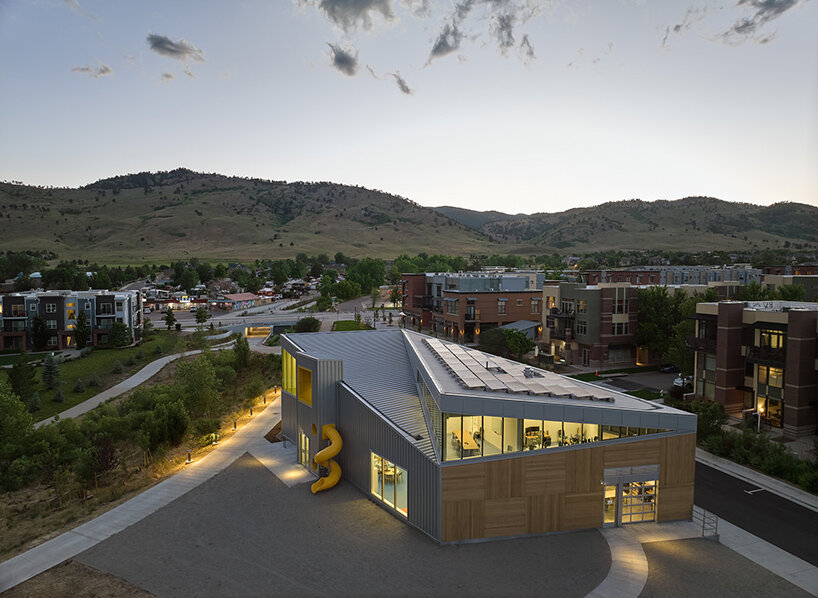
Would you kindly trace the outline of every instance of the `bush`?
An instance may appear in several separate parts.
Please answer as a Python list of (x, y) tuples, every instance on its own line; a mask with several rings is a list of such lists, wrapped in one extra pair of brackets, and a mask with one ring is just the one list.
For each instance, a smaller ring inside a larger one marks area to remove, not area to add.
[(162, 346), (158, 344), (157, 345), (154, 351), (155, 354), (161, 354), (163, 351)]
[(64, 397), (61, 389), (57, 389), (57, 390), (52, 399), (53, 402), (60, 403), (64, 402)]
[(140, 360), (144, 358), (144, 355), (142, 350), (140, 349), (137, 354), (135, 358)]
[(305, 317), (300, 319), (299, 319), (293, 328), (294, 332), (318, 332), (321, 327), (321, 321), (316, 318), (312, 317)]
[(116, 360), (113, 366), (112, 372), (115, 374), (121, 374), (124, 370), (122, 363), (118, 360)]
[(219, 431), (221, 423), (220, 419), (212, 418), (205, 418), (197, 420), (194, 424), (193, 429), (195, 435), (201, 437), (212, 435)]
[(31, 414), (41, 409), (41, 401), (39, 393), (35, 391), (30, 398), (27, 405), (28, 410)]
[(125, 365), (130, 366), (131, 366), (135, 365), (135, 361), (133, 357), (130, 357), (126, 360)]
[(81, 349), (79, 354), (81, 358), (85, 358), (86, 357), (93, 351), (93, 347), (83, 347), (85, 348)]
[(99, 377), (95, 371), (94, 374), (93, 372), (89, 378), (88, 385), (88, 386), (93, 387), (97, 387), (101, 384)]
[(78, 378), (75, 383), (73, 388), (73, 392), (78, 393), (84, 393), (86, 390), (86, 386), (82, 379)]

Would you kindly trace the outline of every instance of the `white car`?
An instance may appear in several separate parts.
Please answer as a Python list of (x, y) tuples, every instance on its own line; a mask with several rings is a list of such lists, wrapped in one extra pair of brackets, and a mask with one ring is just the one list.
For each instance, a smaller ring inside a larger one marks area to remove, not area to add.
[(693, 381), (693, 376), (679, 376), (674, 380), (673, 385), (677, 387), (684, 388), (692, 387)]

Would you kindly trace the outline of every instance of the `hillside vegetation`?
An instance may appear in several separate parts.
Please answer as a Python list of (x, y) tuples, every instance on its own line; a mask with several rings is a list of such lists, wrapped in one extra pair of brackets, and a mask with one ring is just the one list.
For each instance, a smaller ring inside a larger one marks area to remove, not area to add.
[(813, 249), (818, 243), (818, 207), (784, 202), (770, 206), (731, 203), (703, 196), (670, 201), (619, 201), (561, 212), (511, 215), (449, 207), (426, 208), (402, 197), (360, 187), (324, 182), (286, 182), (223, 176), (180, 169), (166, 172), (132, 174), (104, 179), (78, 189), (37, 187), (5, 182), (0, 184), (0, 251), (29, 250), (54, 253), (61, 259), (88, 259), (110, 264), (140, 263), (194, 257), (219, 260), (281, 259), (297, 255), (341, 252), (349, 256), (392, 258), (401, 254), (491, 255), (582, 254), (598, 251), (674, 250), (679, 251), (772, 249), (776, 248)]
[[(812, 247), (818, 243), (818, 207), (794, 203), (779, 203), (768, 206), (729, 202), (707, 197), (690, 197), (673, 201), (661, 200), (650, 202), (634, 200), (605, 203), (594, 207), (573, 209), (562, 212), (526, 215), (507, 215), (494, 212), (483, 213), (447, 207), (438, 209), (448, 216), (484, 234), (491, 240), (507, 246), (538, 248), (579, 254), (601, 250), (637, 250), (644, 249), (693, 251), (719, 249), (723, 250), (788, 247)], [(480, 214), (491, 215), (491, 218), (481, 218)]]

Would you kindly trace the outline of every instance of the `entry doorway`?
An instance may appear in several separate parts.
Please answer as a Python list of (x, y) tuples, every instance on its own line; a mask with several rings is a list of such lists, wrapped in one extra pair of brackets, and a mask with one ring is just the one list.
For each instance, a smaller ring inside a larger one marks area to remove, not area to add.
[(309, 436), (300, 431), (299, 437), (298, 462), (308, 468), (310, 462), (309, 451)]
[(658, 466), (605, 470), (603, 508), (603, 527), (617, 527), (633, 523), (656, 521), (658, 492)]

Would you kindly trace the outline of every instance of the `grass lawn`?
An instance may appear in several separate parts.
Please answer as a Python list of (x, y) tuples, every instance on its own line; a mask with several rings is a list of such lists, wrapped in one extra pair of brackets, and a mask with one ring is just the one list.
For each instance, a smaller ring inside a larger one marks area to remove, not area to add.
[[(15, 353), (14, 354), (0, 355), (0, 366), (7, 365), (12, 365), (16, 363), (19, 357), (19, 354)], [(33, 360), (42, 359), (51, 353), (50, 351), (42, 352), (28, 353)], [(54, 352), (58, 354), (62, 352), (58, 351)]]
[(375, 329), (362, 322), (360, 324), (354, 320), (339, 320), (333, 324), (332, 330), (337, 331), (349, 331), (366, 330), (370, 330)]
[[(186, 341), (175, 332), (155, 331), (150, 340), (145, 341), (138, 346), (120, 349), (95, 349), (86, 357), (73, 359), (59, 365), (61, 384), (64, 399), (62, 403), (53, 402), (52, 398), (57, 390), (47, 390), (41, 380), (42, 368), (37, 368), (36, 373), (38, 384), (35, 390), (40, 393), (41, 409), (33, 414), (35, 421), (46, 419), (79, 403), (120, 382), (152, 361), (169, 354), (178, 352), (186, 348)], [(74, 385), (79, 377), (86, 383), (86, 390), (81, 393), (74, 392)], [(87, 382), (94, 372), (100, 378), (100, 385), (96, 387), (88, 386)], [(112, 370), (117, 359), (122, 363), (123, 369), (122, 374), (114, 374)], [(158, 354), (154, 351), (159, 344), (162, 348), (162, 352)], [(134, 362), (131, 366), (125, 363), (132, 358)]]
[(660, 392), (648, 388), (639, 390), (626, 392), (626, 394), (639, 398), (649, 400), (656, 400), (661, 398)]

